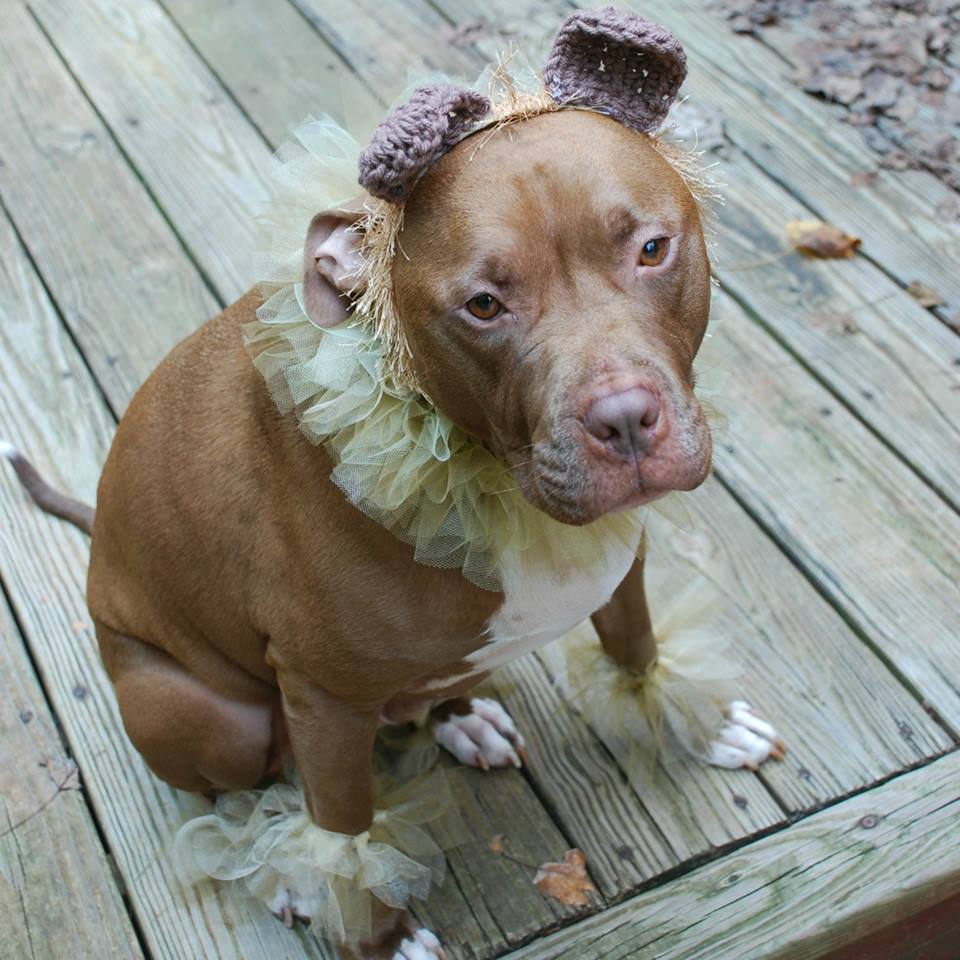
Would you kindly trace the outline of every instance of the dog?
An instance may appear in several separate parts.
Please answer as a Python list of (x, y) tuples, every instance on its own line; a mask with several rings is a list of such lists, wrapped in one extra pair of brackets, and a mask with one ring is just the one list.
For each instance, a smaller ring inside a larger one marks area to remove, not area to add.
[[(373, 747), (378, 728), (428, 713), (435, 740), (466, 764), (484, 768), (524, 763), (524, 739), (502, 706), (470, 692), (494, 667), (591, 617), (605, 652), (625, 669), (643, 672), (657, 655), (637, 546), (573, 579), (545, 579), (521, 564), (505, 572), (497, 589), (483, 589), (457, 569), (418, 564), (413, 547), (352, 503), (331, 476), (336, 464), (329, 450), (305, 437), (294, 414), (279, 410), (245, 348), (244, 334), (265, 299), (255, 288), (175, 348), (141, 387), (121, 421), (100, 482), (95, 513), (50, 490), (18, 453), (8, 453), (37, 502), (92, 532), (87, 602), (128, 735), (154, 774), (176, 788), (204, 793), (252, 789), (294, 757), (310, 819), (321, 829), (349, 837), (367, 831), (374, 816)], [(566, 527), (579, 529), (704, 482), (711, 464), (710, 432), (694, 391), (693, 364), (709, 321), (711, 272), (698, 205), (683, 177), (641, 131), (598, 109), (555, 109), (454, 142), (405, 188), (403, 222), (392, 270), (393, 297), (421, 394), (452, 423), (507, 467), (530, 505)], [(349, 318), (364, 280), (362, 201), (315, 212), (304, 243), (303, 308), (315, 327), (332, 330)], [(418, 960), (445, 956), (434, 934), (416, 928), (403, 908), (377, 903), (369, 935), (342, 947), (345, 956)], [(310, 891), (291, 890), (272, 907), (279, 914), (304, 916)], [(763, 732), (741, 750), (743, 761), (763, 759), (771, 749)]]

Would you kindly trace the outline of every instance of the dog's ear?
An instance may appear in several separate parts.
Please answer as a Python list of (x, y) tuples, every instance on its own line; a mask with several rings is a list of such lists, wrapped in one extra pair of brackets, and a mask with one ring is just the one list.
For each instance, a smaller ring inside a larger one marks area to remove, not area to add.
[(559, 103), (586, 107), (609, 116), (625, 125), (646, 133), (653, 133), (660, 127), (686, 76), (686, 58), (681, 44), (669, 31), (642, 17), (609, 7), (599, 11), (576, 11), (565, 20), (554, 41), (544, 71), (544, 79), (551, 96)]
[(353, 209), (347, 208), (319, 212), (310, 222), (304, 246), (303, 299), (305, 312), (312, 323), (322, 328), (335, 326), (346, 319), (350, 306), (350, 294), (361, 291), (365, 283), (365, 269), (359, 246), (362, 241), (362, 234), (354, 229), (363, 212), (361, 208)]
[(360, 183), (369, 193), (379, 198), (396, 203), (404, 201), (415, 183), (428, 167), (460, 140), (490, 109), (490, 101), (480, 93), (447, 84), (438, 84), (417, 88), (407, 102), (392, 110), (376, 128), (359, 158)]

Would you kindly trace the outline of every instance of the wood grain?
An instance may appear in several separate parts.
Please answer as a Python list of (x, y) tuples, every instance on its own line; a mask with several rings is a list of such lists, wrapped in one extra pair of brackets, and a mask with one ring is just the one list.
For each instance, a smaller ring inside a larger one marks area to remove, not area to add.
[(700, 869), (507, 956), (512, 960), (713, 960), (813, 960), (887, 923), (897, 922), (960, 891), (960, 797), (957, 786), (960, 775), (960, 755), (953, 753), (920, 770), (829, 808), (789, 828), (747, 846), (723, 860)]
[(55, 960), (66, 955), (86, 955), (113, 960), (141, 958), (142, 953), (84, 799), (79, 774), (58, 731), (23, 645), (23, 641), (6, 603), (0, 600), (0, 769), (5, 783), (0, 801), (0, 928), (3, 932), (3, 956)]
[(730, 429), (717, 446), (715, 459), (721, 476), (778, 539), (825, 594), (863, 629), (867, 640), (915, 686), (924, 700), (956, 730), (960, 729), (960, 696), (952, 679), (960, 674), (960, 638), (956, 631), (960, 594), (960, 526), (957, 514), (924, 485), (771, 339), (757, 336), (756, 328), (726, 296), (717, 297), (716, 310), (722, 321), (715, 339), (717, 362), (732, 373), (723, 398)]
[(366, 135), (382, 114), (382, 106), (334, 50), (319, 37), (314, 25), (287, 0), (232, 0), (228, 5), (218, 0), (163, 0), (165, 7), (254, 123), (275, 146), (285, 139), (291, 127), (310, 114), (329, 113), (338, 123), (361, 136)]
[(151, 0), (91, 0), (80, 5), (66, 0), (31, 0), (31, 8), (141, 177), (223, 300), (229, 302), (253, 286), (253, 256), (256, 234), (254, 218), (266, 196), (265, 173), (269, 148), (202, 60), (198, 58), (165, 12)]
[(440, 41), (447, 22), (429, 3), (415, 2), (398, 6), (381, 4), (373, 0), (292, 0), (371, 90), (391, 104), (408, 84), (435, 70), (454, 75), (462, 69), (463, 62), (459, 51)]
[[(58, 306), (115, 410), (119, 413), (160, 356), (217, 310), (215, 301), (140, 181), (24, 6), (16, 2), (5, 4), (0, 39), (0, 194), (46, 284), (54, 291)], [(126, 345), (122, 353), (112, 349), (117, 342)], [(135, 318), (137, 333), (132, 337), (131, 319)]]
[(819, 260), (788, 252), (783, 225), (787, 220), (808, 218), (809, 211), (756, 169), (740, 151), (729, 150), (722, 161), (723, 178), (728, 182), (726, 201), (718, 210), (717, 274), (721, 282), (771, 335), (782, 342), (834, 393), (956, 507), (960, 502), (960, 345), (955, 334), (863, 257), (846, 260)]

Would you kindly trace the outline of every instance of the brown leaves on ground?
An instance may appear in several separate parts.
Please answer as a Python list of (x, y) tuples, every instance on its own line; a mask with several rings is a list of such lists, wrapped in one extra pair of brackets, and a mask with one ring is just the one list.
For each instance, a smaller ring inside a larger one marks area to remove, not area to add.
[(786, 223), (787, 235), (792, 246), (801, 253), (810, 256), (827, 259), (852, 257), (855, 251), (861, 244), (861, 240), (846, 233), (838, 228), (819, 220), (796, 220)]
[(595, 888), (587, 875), (585, 857), (581, 850), (574, 848), (566, 852), (562, 863), (544, 863), (538, 870), (534, 879), (534, 883), (541, 894), (551, 897), (568, 906), (586, 906), (589, 901), (589, 894), (595, 892)]
[(913, 281), (907, 287), (907, 292), (917, 300), (923, 307), (928, 308), (943, 306), (946, 302), (943, 296), (935, 289), (919, 281)]

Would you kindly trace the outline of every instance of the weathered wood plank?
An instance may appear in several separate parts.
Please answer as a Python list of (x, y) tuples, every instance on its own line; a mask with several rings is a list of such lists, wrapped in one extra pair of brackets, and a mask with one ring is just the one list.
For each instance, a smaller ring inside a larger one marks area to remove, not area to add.
[[(685, 847), (672, 845), (627, 783), (623, 774), (604, 748), (566, 704), (534, 656), (528, 656), (498, 671), (489, 683), (493, 694), (505, 705), (527, 740), (529, 758), (527, 773), (562, 824), (571, 841), (585, 853), (590, 874), (607, 897), (618, 897), (685, 860), (695, 843), (701, 852), (706, 846), (701, 835)], [(508, 851), (513, 841), (514, 832), (512, 825), (503, 830)]]
[(724, 595), (725, 601), (717, 635), (734, 638), (733, 648), (744, 667), (742, 690), (761, 713), (774, 721), (787, 738), (791, 749), (784, 763), (764, 765), (761, 776), (791, 813), (811, 810), (951, 748), (954, 741), (891, 676), (885, 664), (797, 570), (774, 541), (760, 531), (721, 484), (714, 479), (683, 499), (693, 516), (689, 531), (672, 530), (669, 545), (661, 539), (651, 542), (652, 554), (667, 549), (702, 571)]
[(430, 4), (417, 2), (395, 7), (381, 5), (371, 0), (292, 0), (374, 92), (388, 91), (387, 101), (392, 102), (412, 80), (430, 71), (441, 71), (455, 75), (464, 66), (459, 50), (435, 41), (447, 22)]
[[(604, 905), (601, 896), (591, 895), (589, 907), (572, 908), (539, 894), (532, 882), (541, 863), (561, 861), (569, 845), (545, 810), (531, 799), (532, 792), (523, 775), (514, 770), (481, 771), (464, 769), (454, 775), (463, 777), (469, 792), (466, 823), (471, 840), (447, 853), (452, 877), (417, 913), (436, 932), (456, 958), (481, 958), (497, 956), (509, 946), (521, 943), (576, 916), (595, 911)], [(490, 844), (497, 835), (504, 835), (504, 853), (492, 851)], [(448, 768), (457, 766), (451, 758), (444, 756), (441, 761)]]
[[(4, 941), (3, 956), (55, 960), (66, 953), (104, 958), (141, 958), (142, 954), (102, 846), (85, 803), (78, 772), (61, 739), (7, 604), (0, 598), (0, 766), (4, 779), (0, 819), (0, 928)], [(17, 266), (4, 260), (0, 271)]]
[(334, 51), (319, 39), (315, 29), (289, 0), (232, 0), (228, 5), (218, 0), (165, 0), (163, 4), (261, 131), (275, 146), (285, 138), (290, 128), (309, 114), (328, 113), (348, 129), (371, 129), (383, 108)]
[(715, 338), (717, 362), (734, 373), (725, 389), (724, 407), (730, 422), (728, 436), (719, 443), (715, 456), (719, 472), (826, 594), (863, 628), (869, 641), (955, 730), (960, 729), (960, 696), (953, 679), (960, 674), (960, 638), (956, 631), (960, 594), (960, 522), (956, 513), (923, 484), (770, 338), (757, 336), (757, 329), (728, 298), (720, 295), (715, 307), (723, 322)]
[(791, 349), (835, 393), (955, 506), (960, 502), (960, 345), (955, 334), (863, 257), (840, 261), (820, 260), (785, 252), (784, 222), (809, 217), (810, 212), (757, 170), (741, 152), (731, 149), (722, 160), (723, 177), (729, 184), (726, 203), (719, 208), (717, 273), (722, 285), (737, 297), (765, 329)]
[(901, 920), (960, 891), (960, 755), (953, 753), (936, 762), (823, 811), (712, 864), (508, 955), (513, 960), (686, 960), (703, 957), (713, 960), (812, 960), (883, 925)]
[[(0, 471), (0, 517), (0, 563), (4, 584), (81, 772), (82, 779), (124, 881), (151, 955), (175, 960), (232, 957), (266, 960), (332, 957), (301, 931), (288, 932), (262, 909), (204, 886), (185, 891), (174, 878), (167, 847), (177, 826), (204, 803), (168, 788), (153, 777), (126, 739), (109, 682), (100, 663), (84, 600), (87, 539), (63, 522), (44, 515), (29, 502), (6, 464)], [(52, 483), (92, 503), (99, 472), (113, 431), (113, 422), (97, 389), (5, 219), (0, 219), (0, 428), (0, 434), (23, 448)]]
[[(118, 413), (161, 355), (196, 327), (199, 320), (215, 312), (216, 303), (140, 182), (20, 0), (4, 5), (0, 45), (0, 195), (42, 275), (55, 284), (60, 310)], [(142, 317), (136, 337), (131, 336), (130, 317)], [(126, 344), (122, 355), (111, 348), (117, 342)]]
[(270, 150), (205, 64), (194, 53), (165, 12), (151, 0), (91, 0), (81, 5), (64, 0), (32, 0), (31, 7), (57, 48), (215, 288), (226, 302), (236, 298), (253, 284), (254, 218), (266, 193), (264, 174)]

